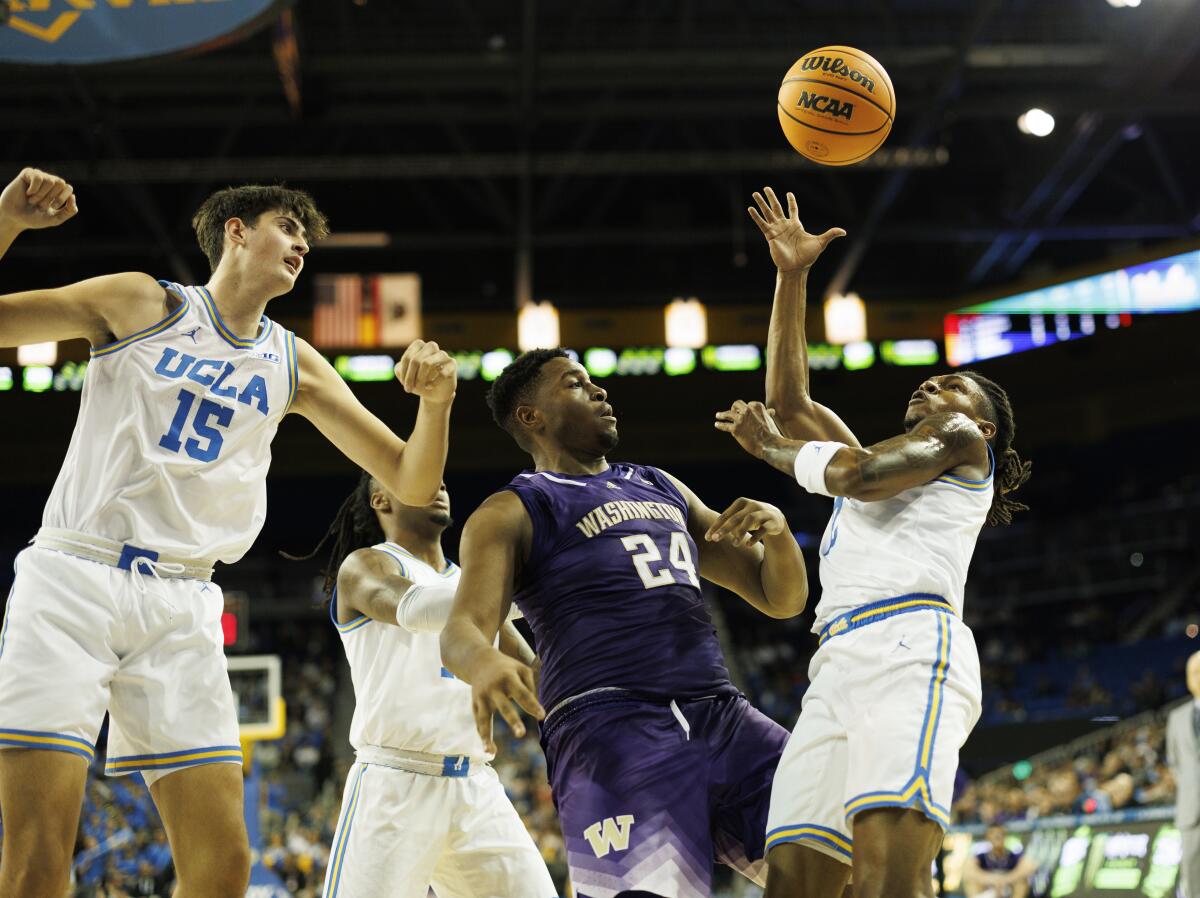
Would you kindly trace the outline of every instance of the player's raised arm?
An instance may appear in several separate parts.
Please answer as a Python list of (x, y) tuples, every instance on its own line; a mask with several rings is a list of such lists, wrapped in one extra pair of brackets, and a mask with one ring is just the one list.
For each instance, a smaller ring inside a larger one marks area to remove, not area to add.
[(807, 573), (802, 553), (781, 511), (770, 504), (740, 497), (719, 515), (698, 498), (692, 490), (672, 475), (667, 474), (688, 504), (688, 530), (699, 551), (699, 572), (701, 576), (734, 592), (762, 613), (775, 618), (789, 618), (803, 612), (808, 596)]
[[(166, 314), (166, 293), (149, 274), (124, 273), (94, 278), (59, 288), (0, 295), (0, 348), (39, 342), (86, 338), (96, 347), (125, 337), (153, 324)], [(17, 237), (24, 231), (54, 227), (77, 215), (78, 207), (72, 186), (62, 178), (31, 168), (25, 168), (0, 193), (0, 258), (4, 255)]]
[(513, 493), (504, 492), (491, 496), (467, 519), (460, 545), (460, 564), (462, 571), (453, 609), (440, 638), (443, 665), (459, 678), (471, 684), (474, 714), (478, 731), (490, 751), (496, 751), (492, 733), (492, 714), (498, 711), (518, 737), (526, 731), (513, 702), (539, 720), (546, 714), (537, 700), (533, 669), (494, 648), (496, 636), (511, 607), (514, 581), (531, 540), (532, 527), (521, 500)]
[(788, 437), (804, 439), (834, 439), (857, 446), (858, 440), (836, 414), (812, 400), (809, 390), (809, 367), (805, 324), (808, 271), (831, 241), (846, 234), (843, 229), (833, 228), (818, 236), (808, 233), (800, 222), (794, 194), (787, 193), (788, 208), (786, 214), (773, 190), (768, 187), (752, 196), (758, 208), (749, 207), (748, 212), (768, 242), (771, 256), (777, 267), (777, 279), (768, 336), (766, 388), (766, 404), (777, 411), (781, 428)]
[(423, 507), (434, 499), (442, 482), (448, 444), (449, 415), (456, 388), (456, 363), (435, 344), (417, 340), (407, 348), (396, 370), (404, 390), (421, 398), (416, 423), (407, 442), (396, 436), (380, 419), (365, 408), (325, 358), (303, 340), (296, 340), (299, 369), (299, 387), (293, 410), (307, 418), (345, 455), (376, 478), (403, 504)]
[(986, 441), (995, 426), (989, 422), (978, 423), (958, 412), (939, 413), (923, 419), (909, 432), (867, 447), (854, 447), (831, 442), (786, 439), (774, 426), (770, 412), (760, 403), (736, 401), (729, 411), (717, 413), (716, 428), (732, 434), (747, 452), (789, 475), (810, 492), (876, 502), (928, 482), (953, 469), (968, 465), (973, 474), (989, 468)]

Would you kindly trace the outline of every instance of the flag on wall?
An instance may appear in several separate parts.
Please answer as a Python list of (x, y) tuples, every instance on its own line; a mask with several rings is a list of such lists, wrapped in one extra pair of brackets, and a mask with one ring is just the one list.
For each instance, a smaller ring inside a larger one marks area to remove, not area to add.
[(360, 274), (318, 275), (316, 282), (313, 337), (315, 346), (335, 348), (402, 347), (421, 337), (420, 276), (415, 274), (361, 275)]

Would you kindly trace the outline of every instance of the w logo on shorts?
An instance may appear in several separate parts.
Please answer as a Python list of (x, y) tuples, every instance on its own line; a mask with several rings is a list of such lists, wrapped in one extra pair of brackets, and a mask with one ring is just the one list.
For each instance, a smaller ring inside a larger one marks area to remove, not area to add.
[(606, 818), (589, 826), (584, 832), (584, 836), (588, 841), (596, 857), (599, 858), (608, 855), (612, 850), (623, 851), (628, 849), (631, 828), (635, 821), (633, 815), (621, 815), (614, 818)]

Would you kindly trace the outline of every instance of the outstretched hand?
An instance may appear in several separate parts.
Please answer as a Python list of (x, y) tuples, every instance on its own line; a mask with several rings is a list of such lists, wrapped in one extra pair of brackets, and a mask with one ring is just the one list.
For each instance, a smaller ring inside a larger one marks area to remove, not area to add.
[(846, 235), (846, 231), (840, 228), (831, 228), (819, 236), (807, 233), (798, 217), (798, 210), (795, 196), (790, 192), (786, 194), (788, 206), (786, 214), (772, 188), (766, 187), (763, 194), (755, 191), (752, 195), (757, 208), (748, 207), (748, 212), (768, 242), (772, 260), (781, 272), (808, 270), (832, 240)]
[(705, 534), (705, 539), (711, 542), (730, 541), (733, 546), (753, 546), (770, 536), (775, 536), (788, 531), (787, 521), (779, 509), (767, 503), (746, 498), (738, 498), (717, 519)]
[(455, 360), (435, 343), (417, 339), (408, 347), (395, 367), (395, 375), (405, 390), (424, 399), (440, 402), (448, 402), (454, 398), (457, 384), (457, 368)]
[(717, 413), (714, 425), (717, 429), (731, 434), (746, 451), (757, 458), (762, 458), (766, 442), (773, 437), (783, 437), (774, 419), (774, 410), (768, 409), (760, 402), (755, 401), (748, 403), (737, 399), (729, 410)]
[(77, 214), (78, 209), (72, 186), (62, 178), (33, 168), (25, 168), (0, 192), (0, 225), (10, 225), (19, 230), (48, 228), (62, 224)]
[(525, 728), (514, 702), (537, 720), (544, 719), (546, 713), (536, 698), (535, 669), (494, 650), (471, 676), (473, 714), (478, 732), (489, 752), (494, 754), (496, 750), (492, 726), (494, 713), (499, 712), (517, 737), (525, 736)]

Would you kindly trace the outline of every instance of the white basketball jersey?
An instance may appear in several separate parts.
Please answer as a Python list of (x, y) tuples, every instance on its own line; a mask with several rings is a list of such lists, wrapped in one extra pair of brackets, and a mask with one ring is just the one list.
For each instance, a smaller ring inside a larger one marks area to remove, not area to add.
[(270, 445), (279, 423), (296, 395), (298, 375), (294, 335), (263, 316), (255, 339), (239, 339), (227, 328), (206, 288), (161, 284), (183, 302), (158, 324), (109, 345), (93, 349), (84, 381), (80, 409), (70, 446), (44, 513), (43, 526), (78, 531), (184, 558), (233, 563), (248, 550), (264, 524), (266, 509), (265, 479), (271, 459)]
[[(475, 729), (470, 685), (456, 678), (442, 666), (438, 633), (414, 632), (361, 615), (345, 624), (337, 622), (336, 597), (330, 612), (339, 631), (350, 666), (356, 699), (349, 740), (356, 751), (370, 746), (442, 755), (466, 755), (477, 758), (490, 757)], [(372, 547), (397, 561), (405, 578), (418, 585), (442, 584), (456, 587), (460, 574), (459, 568), (449, 561), (445, 570), (439, 572), (395, 543), (387, 542)]]
[(820, 545), (820, 577), (823, 593), (816, 612), (815, 633), (836, 616), (861, 605), (885, 599), (914, 594), (932, 594), (947, 600), (961, 618), (963, 610), (965, 582), (975, 545), (992, 503), (994, 466), (986, 480), (972, 481), (947, 473), (926, 484), (905, 491), (887, 500), (867, 502), (838, 497)]

